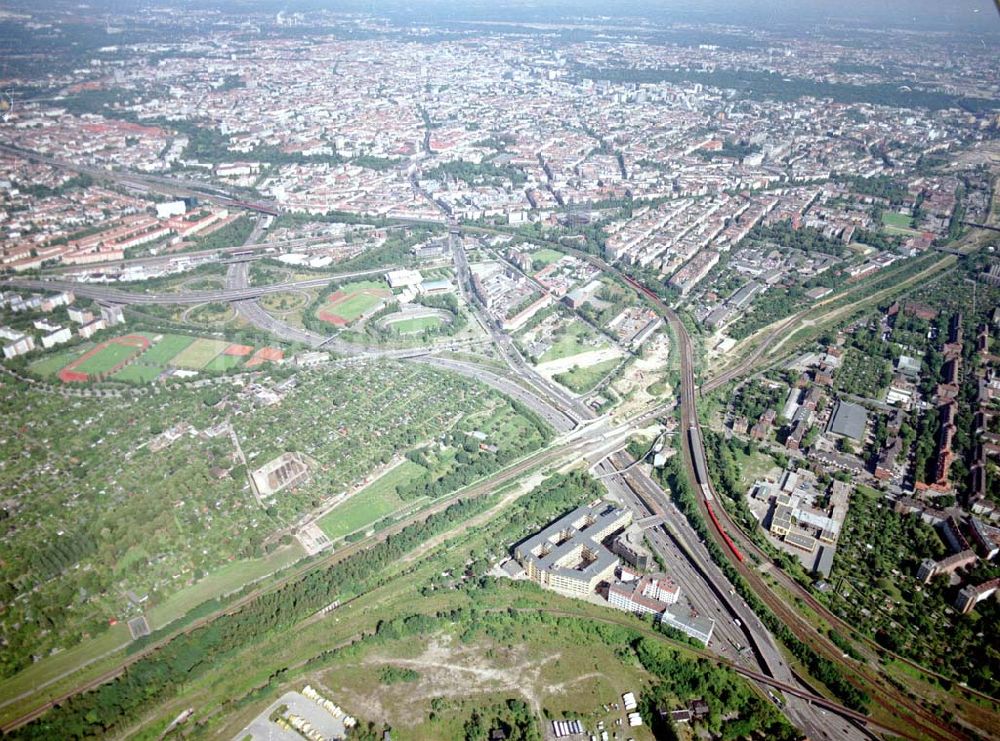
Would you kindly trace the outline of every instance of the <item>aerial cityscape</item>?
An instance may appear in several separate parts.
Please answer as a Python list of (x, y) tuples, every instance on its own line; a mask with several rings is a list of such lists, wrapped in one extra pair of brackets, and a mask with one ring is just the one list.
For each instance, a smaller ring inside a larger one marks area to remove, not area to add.
[(1, 0), (0, 34), (0, 731), (10, 739), (620, 741), (720, 739), (1000, 739), (1000, 7), (986, 0), (627, 0), (621, 3), (561, 0), (134, 0)]

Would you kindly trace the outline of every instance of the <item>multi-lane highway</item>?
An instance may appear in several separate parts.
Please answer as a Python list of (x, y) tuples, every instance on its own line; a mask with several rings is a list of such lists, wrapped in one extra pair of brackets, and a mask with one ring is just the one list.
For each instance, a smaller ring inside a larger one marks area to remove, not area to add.
[[(261, 296), (291, 290), (324, 286), (334, 279), (359, 277), (386, 272), (378, 269), (264, 286), (250, 286), (246, 262), (231, 264), (224, 290), (174, 293), (132, 293), (100, 285), (54, 280), (0, 279), (0, 283), (38, 290), (73, 289), (78, 295), (110, 303), (135, 304), (195, 304), (213, 301), (232, 302), (245, 320), (286, 340), (359, 358), (407, 358), (473, 376), (528, 406), (561, 433), (578, 436), (590, 455), (599, 454), (598, 465), (612, 493), (635, 512), (637, 519), (653, 514), (663, 519), (648, 530), (650, 545), (677, 575), (691, 606), (701, 614), (716, 619), (716, 636), (712, 646), (720, 655), (790, 686), (798, 686), (776, 643), (745, 603), (734, 595), (733, 589), (687, 522), (660, 487), (639, 467), (629, 467), (631, 460), (606, 445), (609, 438), (616, 440), (657, 413), (657, 409), (629, 421), (622, 429), (612, 430), (576, 397), (539, 374), (522, 358), (506, 333), (478, 307), (472, 294), (469, 268), (460, 239), (453, 228), (450, 242), (461, 289), (509, 370), (510, 375), (473, 363), (433, 354), (439, 347), (400, 350), (358, 345), (297, 328), (268, 315), (257, 302)], [(667, 305), (597, 256), (570, 250), (606, 272), (633, 284), (666, 317), (677, 340), (681, 367), (680, 405), (683, 429), (692, 431), (682, 437), (682, 453), (690, 475), (694, 477), (694, 459), (704, 455), (696, 411), (696, 393), (691, 340), (682, 322)], [(36, 158), (60, 166), (126, 182), (138, 182), (175, 192), (187, 189), (201, 197), (223, 201), (232, 197), (208, 186), (154, 176), (142, 177)], [(788, 716), (813, 738), (832, 738), (830, 720), (804, 698), (807, 690), (786, 698)], [(754, 366), (797, 316), (775, 329), (749, 357), (705, 386), (713, 389), (742, 376)], [(861, 738), (866, 735), (858, 726), (838, 724), (836, 738)], [(937, 738), (949, 738), (939, 732), (928, 734)]]
[(160, 304), (191, 305), (210, 302), (228, 302), (259, 298), (265, 295), (298, 289), (324, 287), (332, 281), (384, 274), (389, 268), (376, 268), (296, 281), (258, 286), (247, 286), (215, 290), (144, 293), (126, 291), (103, 284), (64, 280), (41, 280), (6, 276), (0, 277), (0, 284), (22, 289), (55, 291), (72, 290), (76, 295), (108, 303), (127, 304)]
[[(132, 294), (101, 286), (58, 281), (14, 281), (21, 286), (42, 288), (71, 287), (79, 294), (105, 301), (125, 303), (199, 303), (207, 301), (230, 301), (246, 321), (287, 341), (331, 349), (346, 356), (367, 358), (384, 357), (407, 358), (477, 378), (526, 405), (559, 432), (566, 434), (576, 430), (581, 439), (595, 445), (615, 434), (593, 411), (563, 389), (540, 375), (521, 357), (507, 335), (477, 305), (470, 291), (469, 270), (461, 242), (452, 234), (452, 249), (462, 288), (481, 323), (509, 367), (510, 375), (467, 361), (432, 354), (433, 348), (398, 350), (356, 345), (289, 325), (264, 311), (258, 303), (259, 296), (292, 289), (327, 285), (331, 277), (251, 288), (247, 262), (230, 264), (224, 290), (171, 294)], [(649, 540), (655, 551), (673, 568), (689, 602), (698, 613), (716, 620), (716, 636), (711, 647), (722, 656), (794, 686), (795, 682), (772, 637), (763, 628), (746, 605), (731, 595), (732, 589), (684, 518), (678, 513), (663, 490), (639, 468), (632, 467), (626, 473), (608, 478), (609, 489), (640, 518), (653, 512), (662, 515), (667, 524), (650, 529)], [(819, 713), (801, 698), (789, 697), (786, 711), (794, 722), (815, 738), (826, 737)], [(600, 462), (600, 473), (612, 473), (632, 462), (617, 455)], [(378, 270), (345, 274), (339, 277), (347, 278), (383, 272)], [(691, 382), (682, 389), (682, 411), (689, 400), (683, 395)], [(852, 732), (840, 738), (857, 736)]]

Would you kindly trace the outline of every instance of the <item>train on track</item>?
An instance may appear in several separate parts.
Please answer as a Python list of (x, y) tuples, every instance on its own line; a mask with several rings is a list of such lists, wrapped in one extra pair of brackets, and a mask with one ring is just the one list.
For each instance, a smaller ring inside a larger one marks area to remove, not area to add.
[[(723, 528), (714, 511), (712, 504), (714, 498), (708, 477), (704, 451), (697, 434), (697, 429), (694, 423), (688, 429), (689, 446), (696, 478), (708, 513), (715, 527), (734, 556), (738, 561), (743, 562), (745, 557)], [(623, 274), (623, 278), (628, 284), (648, 297), (658, 304), (663, 302), (654, 292), (631, 277)]]
[(629, 276), (623, 273), (622, 278), (630, 285), (657, 303), (661, 303), (662, 299), (653, 291)]
[(688, 430), (689, 446), (696, 478), (698, 482), (703, 499), (710, 518), (713, 524), (734, 556), (738, 561), (743, 562), (745, 557), (723, 528), (714, 511), (712, 503), (714, 499), (708, 477), (704, 452), (696, 433), (696, 427), (692, 424)]

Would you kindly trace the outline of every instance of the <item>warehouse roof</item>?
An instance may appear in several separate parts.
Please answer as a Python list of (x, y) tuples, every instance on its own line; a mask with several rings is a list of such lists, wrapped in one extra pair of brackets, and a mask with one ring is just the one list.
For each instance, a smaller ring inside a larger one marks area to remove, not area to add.
[(849, 402), (839, 401), (832, 417), (829, 428), (831, 433), (859, 441), (863, 439), (867, 422), (867, 413), (863, 407)]

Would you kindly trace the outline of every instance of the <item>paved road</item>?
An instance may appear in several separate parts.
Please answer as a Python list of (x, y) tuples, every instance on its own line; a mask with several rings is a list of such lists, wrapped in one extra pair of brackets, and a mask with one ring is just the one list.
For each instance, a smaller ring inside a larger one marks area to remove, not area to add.
[[(596, 415), (558, 386), (538, 375), (519, 355), (504, 332), (487, 320), (490, 334), (513, 373), (529, 388), (480, 367), (440, 358), (427, 358), (428, 348), (395, 352), (352, 345), (293, 328), (263, 312), (255, 300), (263, 295), (295, 288), (323, 286), (332, 279), (326, 278), (249, 288), (245, 263), (234, 265), (227, 277), (227, 290), (182, 294), (132, 294), (103, 287), (53, 281), (4, 280), (0, 283), (36, 289), (71, 288), (82, 296), (117, 303), (169, 303), (192, 304), (219, 300), (237, 302), (239, 312), (254, 324), (285, 338), (365, 357), (410, 357), (474, 376), (517, 398), (537, 411), (558, 431), (579, 430), (581, 421), (592, 421)], [(647, 509), (640, 499), (655, 503), (665, 515), (667, 525), (651, 529), (650, 540), (656, 550), (686, 576), (690, 599), (704, 614), (739, 615), (745, 635), (754, 646), (766, 673), (790, 684), (796, 683), (769, 633), (764, 629), (742, 601), (727, 594), (731, 587), (662, 490), (638, 468), (633, 468), (613, 485), (621, 498), (639, 511)], [(677, 316), (661, 302), (657, 302), (680, 342), (682, 377), (680, 402), (684, 429), (692, 429), (692, 435), (684, 437), (684, 453), (689, 466), (692, 456), (703, 450), (696, 418), (693, 355), (689, 335)], [(102, 177), (178, 190), (188, 188), (199, 197), (224, 201), (231, 196), (204, 184), (154, 176), (115, 173), (28, 154), (38, 161)], [(790, 697), (785, 713), (813, 738), (830, 738), (828, 720), (809, 704)], [(463, 249), (453, 233), (452, 248), (463, 291), (469, 292), (469, 272)], [(720, 652), (731, 650), (726, 645), (741, 644), (735, 623), (719, 618)], [(742, 365), (729, 371), (726, 380), (740, 376), (764, 350), (760, 349)], [(593, 255), (578, 254), (609, 273), (623, 277), (619, 271)], [(582, 431), (588, 435), (607, 435), (607, 430), (596, 424)], [(361, 271), (341, 277), (359, 276), (383, 271)], [(849, 730), (846, 737), (864, 737), (858, 732)], [(721, 386), (722, 377), (712, 383)]]
[(544, 398), (553, 400), (566, 413), (578, 420), (594, 418), (596, 414), (567, 390), (538, 373), (533, 367), (526, 362), (509, 337), (492, 317), (484, 311), (472, 288), (471, 272), (464, 247), (459, 236), (453, 230), (448, 236), (458, 279), (458, 284), (467, 305), (471, 308), (480, 324), (488, 333), (495, 346), (512, 371), (523, 381), (536, 389)]
[(7, 276), (0, 277), (0, 284), (24, 289), (53, 291), (72, 290), (79, 296), (109, 303), (128, 304), (181, 304), (190, 305), (211, 302), (227, 302), (258, 298), (265, 295), (298, 289), (324, 287), (332, 281), (384, 274), (388, 269), (379, 268), (338, 274), (298, 281), (258, 286), (234, 287), (219, 291), (204, 291), (147, 293), (129, 292), (102, 284), (83, 283), (78, 281), (29, 279)]
[[(660, 487), (639, 468), (632, 468), (623, 476), (612, 476), (608, 482), (609, 487), (641, 517), (649, 511), (642, 502), (655, 502), (667, 519), (666, 524), (652, 529), (649, 534), (651, 545), (672, 568), (683, 585), (690, 604), (700, 614), (716, 619), (717, 637), (711, 648), (726, 658), (747, 665), (790, 685), (798, 684), (774, 640), (742, 600), (729, 594), (732, 588), (690, 526)], [(592, 425), (580, 433), (589, 436), (607, 435), (606, 422), (562, 389), (535, 372), (516, 351), (509, 338), (488, 316), (484, 316), (471, 294), (470, 272), (462, 243), (452, 234), (451, 241), (460, 288), (486, 328), (514, 377), (510, 378), (476, 364), (424, 353), (413, 360), (476, 378), (525, 404), (562, 434), (579, 428), (582, 423)], [(832, 738), (827, 734), (828, 718), (802, 698), (788, 696), (785, 711), (793, 722), (814, 738)], [(269, 316), (253, 300), (237, 302), (238, 310), (256, 325), (274, 331), (274, 323), (288, 337), (289, 327)], [(682, 361), (682, 370), (687, 372), (686, 382), (682, 384), (682, 413), (686, 402), (693, 409), (694, 389), (692, 363)], [(247, 266), (242, 263), (230, 266), (227, 290), (245, 287)], [(600, 464), (601, 473), (608, 473), (628, 465), (629, 460), (618, 458), (617, 465), (609, 459)], [(685, 331), (680, 333), (682, 358), (692, 358), (690, 339)], [(852, 725), (840, 738), (865, 738), (865, 734)], [(750, 647), (754, 653), (739, 652), (742, 647)]]

